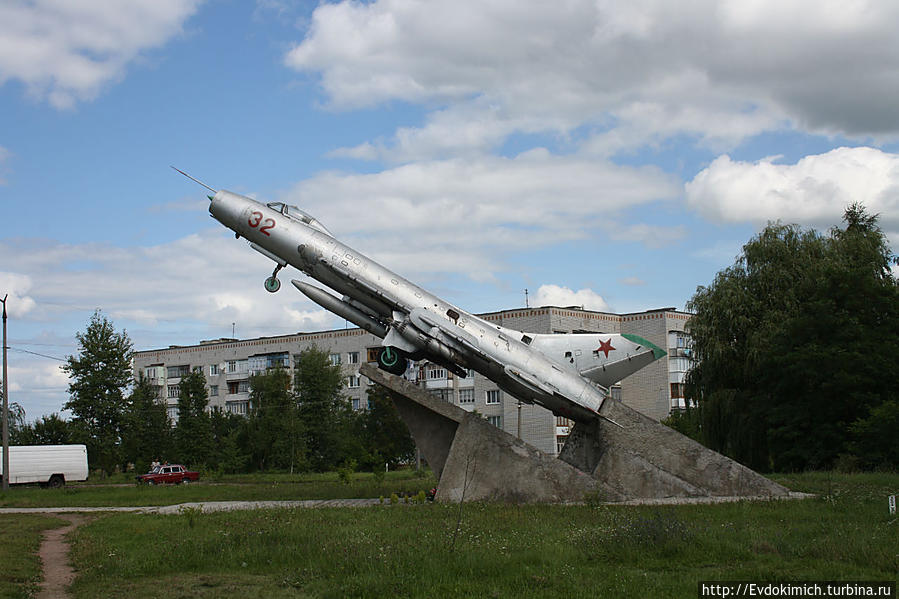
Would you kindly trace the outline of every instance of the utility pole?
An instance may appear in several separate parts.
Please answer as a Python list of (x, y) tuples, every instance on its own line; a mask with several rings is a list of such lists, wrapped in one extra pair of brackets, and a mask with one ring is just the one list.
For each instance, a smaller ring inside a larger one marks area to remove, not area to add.
[(2, 302), (3, 306), (2, 311), (2, 367), (3, 387), (2, 410), (2, 445), (3, 449), (2, 466), (2, 491), (5, 492), (9, 489), (9, 448), (8, 407), (8, 387), (7, 354), (7, 317), (6, 302), (9, 294), (5, 294)]

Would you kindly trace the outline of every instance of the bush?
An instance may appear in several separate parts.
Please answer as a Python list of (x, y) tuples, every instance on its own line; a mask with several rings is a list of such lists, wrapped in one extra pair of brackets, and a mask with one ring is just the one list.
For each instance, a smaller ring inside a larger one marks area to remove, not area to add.
[(337, 470), (339, 480), (344, 484), (349, 485), (352, 479), (352, 474), (356, 471), (357, 461), (351, 459), (344, 462)]
[(385, 476), (385, 471), (376, 467), (373, 470), (373, 474), (375, 481), (379, 484), (383, 483)]

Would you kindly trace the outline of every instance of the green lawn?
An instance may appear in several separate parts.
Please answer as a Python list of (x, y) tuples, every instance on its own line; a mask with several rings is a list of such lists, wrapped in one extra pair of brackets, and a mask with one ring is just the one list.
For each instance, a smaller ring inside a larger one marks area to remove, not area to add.
[(43, 530), (68, 525), (65, 521), (55, 518), (38, 515), (8, 515), (0, 514), (0, 598), (30, 598), (36, 590), (40, 581), (40, 561), (37, 554)]
[(61, 489), (33, 487), (14, 487), (5, 493), (0, 492), (0, 507), (39, 507), (144, 506), (168, 505), (186, 502), (242, 500), (284, 500), (389, 497), (392, 493), (413, 495), (437, 485), (430, 473), (419, 476), (413, 471), (389, 472), (380, 483), (371, 473), (355, 473), (350, 484), (341, 483), (335, 473), (296, 475), (279, 474), (271, 475), (240, 475), (223, 477), (222, 482), (178, 485), (145, 486), (132, 483), (121, 486), (103, 485), (70, 485)]
[(463, 505), (458, 531), (459, 506), (428, 504), (335, 509), (288, 509), (167, 516), (126, 514), (101, 516), (75, 532), (76, 597), (344, 597), (687, 597), (696, 597), (699, 580), (896, 580), (899, 569), (899, 521), (887, 511), (887, 494), (899, 492), (899, 474), (846, 475), (814, 473), (774, 477), (795, 490), (819, 493), (818, 499), (676, 507)]

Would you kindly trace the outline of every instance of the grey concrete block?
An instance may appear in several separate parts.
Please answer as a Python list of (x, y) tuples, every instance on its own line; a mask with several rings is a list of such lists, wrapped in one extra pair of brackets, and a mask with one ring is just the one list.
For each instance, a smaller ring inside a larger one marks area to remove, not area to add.
[[(391, 391), (399, 412), (409, 428), (416, 443), (438, 477), (438, 501), (454, 502), (483, 500), (534, 503), (582, 501), (586, 493), (603, 488), (594, 478), (572, 466), (542, 452), (492, 425), (479, 416), (437, 399), (408, 381), (385, 373), (366, 363), (359, 369), (362, 374)], [(609, 488), (604, 493), (611, 499), (625, 499)]]
[(630, 498), (697, 497), (708, 496), (782, 497), (789, 495), (789, 490), (725, 456), (711, 450), (668, 427), (647, 417), (617, 401), (607, 400), (599, 412), (609, 420), (600, 420), (592, 424), (577, 423), (559, 458), (592, 475), (619, 493)]
[(359, 369), (362, 374), (391, 391), (399, 412), (438, 479), (438, 500), (451, 502), (485, 500), (527, 503), (582, 501), (587, 493), (595, 492), (606, 501), (706, 497), (787, 497), (790, 491), (753, 471), (614, 400), (605, 401), (600, 411), (605, 418), (591, 424), (577, 423), (573, 429), (559, 459), (542, 452), (492, 425), (479, 416), (437, 399), (409, 381), (386, 373), (367, 363)]

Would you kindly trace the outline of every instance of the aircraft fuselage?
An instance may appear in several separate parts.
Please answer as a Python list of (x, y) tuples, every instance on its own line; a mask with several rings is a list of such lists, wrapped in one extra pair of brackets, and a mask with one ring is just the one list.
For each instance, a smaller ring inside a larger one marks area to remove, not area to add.
[[(227, 191), (218, 191), (211, 199), (209, 210), (213, 217), (279, 265), (265, 287), (274, 292), (280, 285), (276, 278), (277, 272), (289, 264), (343, 296), (339, 298), (307, 283), (293, 280), (294, 286), (317, 303), (382, 338), (382, 345), (395, 351), (405, 366), (405, 357), (430, 360), (464, 376), (464, 368), (477, 371), (520, 400), (537, 403), (556, 413), (580, 421), (594, 420), (607, 394), (604, 389), (587, 380), (562, 355), (551, 358), (533, 346), (535, 339), (555, 336), (528, 334), (492, 324), (451, 304), (393, 272), (335, 238), (318, 221), (293, 207), (276, 204), (267, 205), (247, 197)], [(618, 335), (602, 335), (619, 345), (627, 342)], [(539, 342), (552, 345), (556, 340), (548, 339)], [(602, 354), (594, 351), (597, 360), (602, 360)]]

